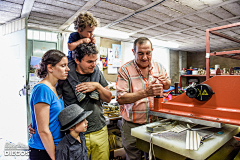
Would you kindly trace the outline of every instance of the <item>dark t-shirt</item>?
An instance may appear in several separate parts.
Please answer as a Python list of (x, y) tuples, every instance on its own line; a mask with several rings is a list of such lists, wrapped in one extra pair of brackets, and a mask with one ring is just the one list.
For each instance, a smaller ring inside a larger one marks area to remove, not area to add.
[[(74, 32), (70, 34), (68, 41), (68, 43), (72, 43), (78, 41), (80, 38), (80, 36), (78, 32)], [(68, 53), (68, 59), (72, 59), (72, 51), (69, 50)]]
[[(84, 110), (88, 111), (93, 110), (93, 113), (89, 116), (86, 118), (88, 122), (88, 127), (86, 132), (84, 133), (86, 134), (97, 131), (101, 129), (106, 125), (106, 121), (104, 116), (103, 111), (102, 105), (100, 100), (95, 100), (90, 98), (89, 96), (90, 92), (88, 93), (86, 93), (86, 97), (80, 102), (78, 102), (77, 97), (76, 99), (75, 93), (67, 79), (63, 81), (59, 81), (59, 85), (57, 86), (57, 90), (58, 94), (63, 96), (65, 107), (70, 105), (73, 104), (77, 104), (81, 106)], [(80, 82), (89, 82), (90, 80), (91, 74), (79, 74), (77, 71), (77, 75)], [(106, 87), (108, 84), (101, 71), (100, 73), (100, 78), (99, 83), (104, 87)]]

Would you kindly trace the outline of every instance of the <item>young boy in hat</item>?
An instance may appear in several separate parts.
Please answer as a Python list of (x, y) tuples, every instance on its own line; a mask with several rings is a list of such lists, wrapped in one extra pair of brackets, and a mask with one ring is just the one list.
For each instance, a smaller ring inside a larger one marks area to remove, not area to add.
[(61, 111), (58, 117), (61, 125), (61, 131), (69, 131), (59, 143), (56, 148), (55, 156), (56, 160), (68, 160), (72, 159), (79, 160), (88, 160), (88, 156), (87, 151), (86, 142), (84, 134), (81, 132), (85, 132), (87, 130), (87, 126), (88, 122), (86, 119), (92, 112), (93, 111), (84, 111), (80, 106), (76, 104), (72, 104)]
[[(93, 36), (93, 32), (98, 25), (99, 22), (97, 20), (90, 12), (86, 12), (84, 13), (80, 13), (76, 18), (73, 23), (74, 23), (74, 29), (78, 32), (74, 32), (70, 34), (68, 41), (68, 50), (69, 48), (68, 55), (69, 62), (68, 66), (70, 70), (74, 70), (75, 68), (75, 62), (74, 64), (75, 56), (74, 51), (77, 46), (84, 43), (86, 44), (91, 43), (95, 44), (96, 40)], [(80, 83), (77, 79), (77, 74), (72, 74), (68, 76), (68, 80), (73, 89), (75, 90), (76, 85)], [(98, 82), (99, 80), (98, 76), (93, 76), (95, 75), (99, 75), (99, 68), (95, 66), (94, 73), (91, 77), (91, 81)], [(86, 94), (81, 92), (75, 91), (75, 95), (76, 95), (78, 101), (81, 102), (86, 96)], [(99, 94), (96, 90), (91, 92), (90, 97), (91, 98), (97, 100), (99, 99)]]

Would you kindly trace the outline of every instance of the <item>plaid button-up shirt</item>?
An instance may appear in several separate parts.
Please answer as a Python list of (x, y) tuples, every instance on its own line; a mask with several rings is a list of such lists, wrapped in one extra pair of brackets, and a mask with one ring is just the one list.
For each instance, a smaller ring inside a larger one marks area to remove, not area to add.
[[(157, 76), (161, 74), (166, 76), (169, 81), (170, 79), (167, 74), (166, 70), (162, 64), (155, 62), (151, 62), (151, 66), (149, 66), (149, 74), (148, 79), (144, 77), (140, 69), (137, 65), (135, 61), (136, 60), (132, 60), (123, 65), (119, 70), (116, 86), (117, 92), (117, 98), (119, 98), (125, 94), (126, 93), (132, 93), (140, 91), (146, 89), (149, 83), (153, 80), (153, 76)], [(130, 122), (142, 124), (149, 123), (150, 118), (149, 117), (148, 112), (151, 107), (152, 110), (154, 103), (154, 97), (147, 97), (142, 99), (141, 99), (133, 103), (129, 104), (120, 105), (120, 111), (121, 115), (126, 121), (130, 121)]]

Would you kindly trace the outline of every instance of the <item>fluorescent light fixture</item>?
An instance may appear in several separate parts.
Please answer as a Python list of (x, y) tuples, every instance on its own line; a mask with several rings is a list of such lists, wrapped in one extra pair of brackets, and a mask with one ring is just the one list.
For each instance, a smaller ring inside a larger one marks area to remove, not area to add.
[(179, 46), (179, 44), (173, 42), (167, 41), (163, 41), (151, 38), (149, 38), (151, 41), (153, 46), (159, 46), (169, 48), (178, 48)]
[[(94, 35), (100, 37), (112, 38), (117, 39), (125, 39), (129, 38), (129, 34), (125, 32), (120, 31), (106, 28), (100, 27), (96, 27), (94, 31)], [(74, 24), (71, 24), (68, 28), (69, 31), (77, 32), (76, 31), (74, 28)]]
[(128, 39), (129, 37), (128, 33), (116, 30), (108, 29), (109, 28), (96, 27), (96, 29), (94, 31), (94, 35), (101, 37), (113, 38), (118, 39)]

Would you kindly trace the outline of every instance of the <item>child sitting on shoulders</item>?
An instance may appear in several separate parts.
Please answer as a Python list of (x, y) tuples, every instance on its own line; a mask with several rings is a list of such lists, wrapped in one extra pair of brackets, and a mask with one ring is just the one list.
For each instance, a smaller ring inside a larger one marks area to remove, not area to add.
[[(94, 44), (96, 43), (96, 39), (94, 38), (93, 33), (95, 29), (95, 27), (97, 27), (99, 23), (97, 19), (89, 12), (84, 12), (86, 13), (80, 13), (76, 18), (73, 23), (74, 23), (74, 29), (78, 32), (74, 32), (70, 34), (68, 41), (68, 50), (69, 48), (68, 55), (68, 61), (69, 59), (68, 67), (70, 68), (71, 72), (68, 77), (68, 80), (73, 89), (75, 90), (76, 85), (80, 83), (78, 79), (77, 74), (73, 71), (76, 69), (75, 58), (76, 58), (74, 52), (77, 47), (81, 44), (87, 44), (91, 43)], [(98, 76), (94, 76), (100, 74), (99, 68), (96, 66), (93, 73), (91, 77), (91, 81), (98, 82), (99, 80)], [(81, 102), (86, 96), (86, 94), (81, 92), (75, 91), (75, 95), (76, 95), (78, 101)], [(91, 92), (90, 97), (91, 98), (97, 100), (99, 100), (99, 94), (96, 90)]]

